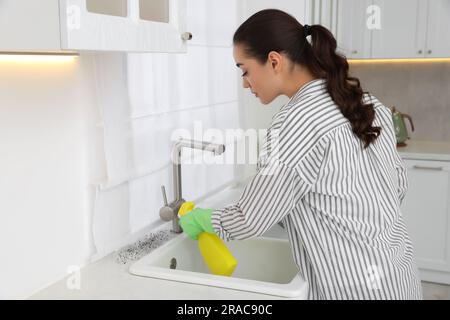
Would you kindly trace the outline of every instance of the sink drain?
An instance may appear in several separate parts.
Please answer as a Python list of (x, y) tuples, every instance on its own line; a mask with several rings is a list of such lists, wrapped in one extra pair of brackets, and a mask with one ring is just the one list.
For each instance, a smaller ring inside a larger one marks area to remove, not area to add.
[(177, 261), (176, 258), (172, 258), (170, 262), (170, 269), (176, 269), (177, 265)]

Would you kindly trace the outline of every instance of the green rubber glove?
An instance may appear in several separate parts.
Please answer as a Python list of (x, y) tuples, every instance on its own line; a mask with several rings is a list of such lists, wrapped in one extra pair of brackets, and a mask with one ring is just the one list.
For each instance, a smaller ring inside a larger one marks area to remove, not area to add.
[(194, 240), (198, 240), (198, 236), (203, 232), (207, 232), (210, 233), (215, 234), (215, 231), (211, 223), (211, 217), (213, 209), (194, 208), (194, 209), (183, 216), (179, 218), (179, 223), (184, 232), (191, 238)]

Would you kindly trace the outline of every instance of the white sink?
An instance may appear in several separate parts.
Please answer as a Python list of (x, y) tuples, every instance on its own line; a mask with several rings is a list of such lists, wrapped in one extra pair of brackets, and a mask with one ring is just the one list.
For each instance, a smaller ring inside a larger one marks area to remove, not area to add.
[[(198, 249), (197, 242), (192, 240), (183, 233), (161, 247), (155, 250), (135, 263), (130, 268), (130, 273), (139, 276), (157, 278), (210, 286), (227, 288), (283, 297), (298, 298), (305, 295), (307, 288), (307, 284), (298, 274), (298, 270), (293, 260), (288, 241), (283, 239), (267, 238), (257, 238), (241, 241), (232, 241), (225, 243), (238, 261), (238, 265), (231, 277), (219, 276), (210, 274)], [(171, 264), (173, 268), (176, 262), (176, 268), (171, 270)]]
[[(129, 270), (131, 274), (139, 276), (157, 278), (208, 286), (219, 287), (282, 297), (301, 299), (306, 297), (308, 283), (298, 275), (298, 269), (293, 259), (286, 232), (277, 224), (262, 237), (239, 241), (231, 241), (225, 243), (239, 263), (231, 277), (219, 276), (210, 274), (199, 251), (197, 241), (191, 240), (186, 234), (181, 234), (134, 263)], [(198, 203), (200, 207), (211, 208), (223, 207), (238, 200), (243, 188), (242, 184), (239, 188), (231, 187)], [(176, 269), (170, 268), (174, 261), (176, 261)]]

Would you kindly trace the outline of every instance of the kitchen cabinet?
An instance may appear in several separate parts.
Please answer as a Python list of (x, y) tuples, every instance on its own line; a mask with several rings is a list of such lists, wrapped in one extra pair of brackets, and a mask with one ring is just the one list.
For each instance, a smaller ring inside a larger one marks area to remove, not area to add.
[(358, 59), (369, 58), (371, 54), (371, 42), (372, 34), (366, 25), (366, 12), (372, 1), (366, 0), (347, 0), (340, 2), (336, 10), (338, 17), (344, 17), (337, 22), (336, 32), (335, 33), (339, 51), (344, 54), (347, 58)]
[(428, 0), (428, 12), (427, 19), (428, 23), (426, 45), (424, 51), (427, 57), (435, 57), (441, 58), (446, 57), (450, 57), (450, 0)]
[(338, 7), (336, 0), (317, 0), (313, 1), (310, 1), (312, 24), (320, 24), (324, 26), (334, 33), (335, 33), (337, 25), (337, 19), (338, 15), (336, 11)]
[(42, 0), (38, 1), (20, 0), (2, 0), (0, 4), (0, 52), (57, 52), (86, 50), (91, 51), (155, 52), (186, 52), (186, 42), (191, 36), (186, 30), (186, 0)]
[(331, 31), (337, 40), (337, 51), (349, 58), (354, 59), (359, 59), (370, 58), (371, 54), (371, 42), (372, 34), (367, 27), (367, 10), (374, 0), (316, 0), (312, 2), (312, 16), (313, 23), (323, 25)]
[(421, 58), (425, 57), (425, 44), (427, 29), (427, 0), (374, 0), (373, 4), (380, 8), (380, 19), (381, 23), (380, 28), (371, 30), (372, 36), (372, 47), (371, 58)]
[[(450, 58), (450, 5), (450, 0), (319, 0), (313, 2), (313, 12), (314, 22), (326, 26), (335, 35), (338, 45), (338, 50), (350, 59), (430, 58)], [(374, 20), (380, 24), (373, 24)]]
[(416, 260), (420, 271), (422, 280), (427, 281), (441, 283), (450, 284), (450, 170), (450, 161), (419, 160), (403, 159), (408, 171), (409, 188), (401, 207), (415, 251)]
[(27, 1), (21, 0), (6, 0), (0, 2), (0, 51), (57, 51), (61, 50), (60, 39), (60, 28), (58, 0)]

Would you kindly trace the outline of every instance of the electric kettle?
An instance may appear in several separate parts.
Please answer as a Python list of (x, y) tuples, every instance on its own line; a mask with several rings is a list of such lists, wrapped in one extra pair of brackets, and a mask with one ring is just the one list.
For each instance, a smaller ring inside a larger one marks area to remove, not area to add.
[(402, 147), (406, 146), (406, 140), (410, 138), (408, 134), (408, 131), (405, 123), (404, 118), (408, 119), (411, 125), (412, 131), (414, 131), (414, 126), (412, 120), (412, 119), (409, 115), (399, 112), (394, 106), (391, 108), (394, 127), (397, 141), (397, 145), (398, 147)]

